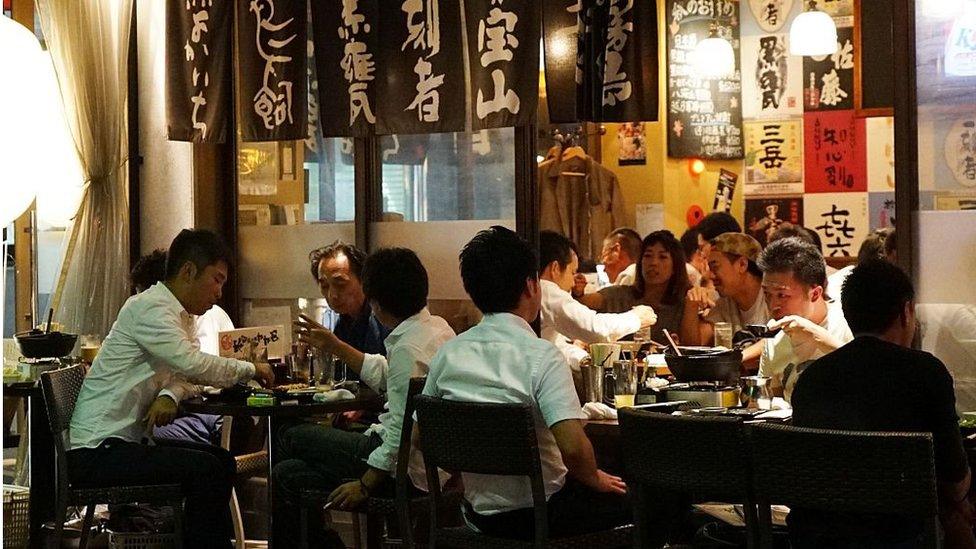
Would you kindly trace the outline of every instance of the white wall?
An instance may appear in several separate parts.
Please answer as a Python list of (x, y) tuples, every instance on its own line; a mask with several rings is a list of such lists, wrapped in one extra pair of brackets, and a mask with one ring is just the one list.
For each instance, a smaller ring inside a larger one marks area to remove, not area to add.
[(138, 23), (137, 29), (138, 57), (139, 113), (140, 120), (139, 153), (143, 159), (140, 176), (141, 208), (140, 224), (141, 238), (140, 246), (143, 255), (156, 248), (167, 248), (173, 238), (181, 229), (193, 226), (192, 144), (183, 142), (171, 142), (167, 140), (165, 112), (165, 2), (157, 0), (136, 0)]

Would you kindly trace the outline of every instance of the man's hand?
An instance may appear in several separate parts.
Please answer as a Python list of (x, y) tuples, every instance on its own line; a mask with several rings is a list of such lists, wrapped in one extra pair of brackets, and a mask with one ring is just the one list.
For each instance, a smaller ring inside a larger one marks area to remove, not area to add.
[(598, 469), (597, 472), (597, 485), (593, 487), (595, 491), (599, 492), (612, 493), (624, 495), (626, 494), (626, 484), (621, 478), (607, 473)]
[(367, 499), (368, 495), (363, 491), (363, 487), (361, 481), (357, 479), (343, 484), (337, 487), (329, 496), (328, 501), (333, 504), (333, 508), (348, 511), (356, 509)]
[(275, 386), (275, 377), (273, 371), (267, 362), (254, 362), (255, 372), (254, 379), (264, 387), (269, 388)]
[(165, 395), (161, 395), (156, 397), (146, 415), (143, 419), (146, 421), (148, 426), (153, 427), (161, 426), (169, 424), (175, 419), (178, 409), (177, 403), (170, 397)]
[(771, 330), (782, 329), (790, 339), (797, 357), (801, 361), (811, 360), (816, 358), (817, 353), (828, 353), (842, 346), (843, 342), (838, 340), (823, 327), (803, 317), (793, 315), (789, 315), (777, 321), (770, 322), (768, 326)]
[(712, 299), (710, 290), (703, 287), (691, 287), (686, 294), (686, 302), (687, 306), (691, 306), (696, 308), (700, 314), (715, 306), (715, 301)]
[(584, 295), (587, 282), (585, 275), (578, 273), (574, 276), (574, 284), (571, 293), (573, 297), (580, 297)]
[(639, 305), (632, 308), (631, 311), (637, 314), (640, 319), (642, 329), (652, 326), (657, 322), (657, 316), (652, 307), (645, 305)]
[(309, 345), (317, 349), (333, 354), (335, 354), (340, 342), (339, 338), (331, 331), (302, 313), (299, 319), (293, 322), (293, 328), (299, 342)]

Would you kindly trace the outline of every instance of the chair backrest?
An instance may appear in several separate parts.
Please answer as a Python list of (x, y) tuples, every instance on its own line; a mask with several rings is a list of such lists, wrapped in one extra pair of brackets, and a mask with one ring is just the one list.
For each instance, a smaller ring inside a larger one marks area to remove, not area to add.
[(427, 395), (419, 395), (415, 398), (421, 445), (427, 472), (428, 486), (435, 503), (431, 507), (431, 546), (435, 546), (437, 527), (436, 508), (440, 498), (437, 468), (452, 472), (529, 477), (534, 502), (536, 546), (541, 545), (548, 539), (546, 504), (538, 442), (535, 430), (532, 408), (526, 404), (504, 404), (451, 401)]
[(408, 488), (407, 482), (409, 470), (409, 463), (412, 446), (412, 433), (414, 421), (413, 417), (415, 410), (414, 398), (422, 392), (426, 381), (426, 377), (415, 377), (410, 379), (401, 430), (399, 443), (396, 474), (398, 492), (402, 482), (404, 489)]
[(743, 502), (749, 486), (749, 458), (745, 425), (737, 418), (714, 416), (676, 416), (626, 408), (618, 412), (625, 470), (628, 478), (642, 484), (693, 495), (698, 499)]
[(85, 376), (85, 370), (83, 366), (78, 365), (41, 373), (40, 378), (43, 397), (55, 446), (57, 469), (57, 482), (61, 494), (68, 485), (66, 454), (69, 443), (68, 439), (70, 423)]
[(815, 429), (769, 424), (755, 425), (751, 434), (755, 492), (759, 499), (773, 503), (824, 511), (895, 514), (934, 517), (938, 510), (932, 436), (927, 433), (880, 432), (861, 432)]
[(750, 485), (750, 465), (746, 427), (738, 418), (713, 416), (679, 416), (626, 408), (619, 411), (620, 434), (626, 480), (634, 497), (637, 535), (643, 545), (652, 545), (653, 527), (645, 523), (651, 515), (649, 498), (669, 493), (696, 502), (715, 501), (742, 504), (749, 548), (758, 544), (756, 524), (758, 520)]

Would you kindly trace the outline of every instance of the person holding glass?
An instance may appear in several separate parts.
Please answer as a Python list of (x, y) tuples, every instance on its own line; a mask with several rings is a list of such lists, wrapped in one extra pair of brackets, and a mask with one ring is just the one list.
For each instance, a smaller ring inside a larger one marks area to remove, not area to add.
[[(570, 293), (579, 262), (575, 246), (567, 237), (551, 231), (541, 231), (540, 236), (540, 286), (542, 294), (541, 323), (541, 337), (553, 343), (562, 353), (573, 370), (578, 372), (580, 361), (588, 355), (584, 344), (611, 342), (651, 326), (657, 319), (652, 308), (645, 305), (638, 305), (628, 311), (617, 314), (598, 313), (573, 299)], [(573, 344), (576, 339), (581, 344)]]
[[(430, 314), (427, 308), (428, 282), (427, 271), (413, 251), (399, 248), (377, 250), (366, 260), (363, 269), (363, 290), (370, 303), (373, 315), (390, 331), (384, 342), (389, 355), (365, 354), (338, 340), (333, 333), (304, 315), (295, 324), (298, 340), (314, 348), (336, 350), (338, 355), (350, 365), (368, 386), (387, 395), (387, 410), (363, 433), (346, 431), (313, 423), (304, 423), (288, 428), (280, 434), (279, 459), (273, 470), (275, 486), (275, 539), (287, 547), (297, 546), (299, 496), (303, 489), (332, 490), (329, 499), (335, 509), (354, 510), (371, 494), (392, 494), (393, 480), (410, 379), (426, 375), (430, 361), (441, 345), (456, 335), (444, 319)], [(324, 530), (318, 513), (312, 513), (310, 539), (322, 539), (328, 547), (343, 547), (334, 530)], [(426, 489), (425, 472), (418, 451), (413, 450), (410, 466), (410, 478), (419, 489)]]

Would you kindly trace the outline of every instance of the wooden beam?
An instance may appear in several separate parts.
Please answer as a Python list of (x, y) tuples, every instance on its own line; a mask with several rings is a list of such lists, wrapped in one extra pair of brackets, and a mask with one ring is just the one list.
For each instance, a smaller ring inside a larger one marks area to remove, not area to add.
[(895, 72), (895, 137), (896, 223), (898, 263), (909, 273), (917, 286), (919, 284), (917, 258), (918, 232), (916, 217), (919, 207), (918, 154), (918, 116), (915, 26), (915, 0), (892, 0), (894, 13), (894, 44), (895, 66), (903, 69)]

